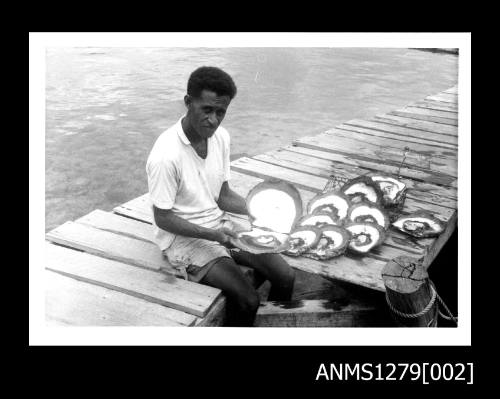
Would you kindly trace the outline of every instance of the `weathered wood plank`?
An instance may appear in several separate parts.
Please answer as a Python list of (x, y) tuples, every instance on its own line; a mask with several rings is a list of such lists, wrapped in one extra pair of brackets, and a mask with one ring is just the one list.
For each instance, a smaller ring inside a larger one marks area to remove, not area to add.
[[(429, 145), (436, 147), (449, 148), (455, 151), (458, 144), (457, 136), (448, 135), (440, 133), (436, 133), (413, 129), (408, 127), (399, 126), (383, 123), (377, 121), (351, 120), (336, 127), (339, 128), (345, 128), (349, 126), (364, 128), (363, 130), (358, 130), (365, 133), (375, 135), (379, 135), (383, 137), (381, 131), (385, 135), (390, 134), (392, 138), (407, 142), (411, 140), (416, 143)], [(369, 132), (374, 130), (377, 132)]]
[(223, 326), (226, 320), (227, 304), (227, 300), (225, 296), (220, 296), (214, 303), (208, 313), (204, 318), (198, 318), (195, 323), (195, 327), (214, 327)]
[(140, 240), (127, 237), (105, 231), (78, 223), (72, 222), (66, 222), (66, 223), (50, 231), (46, 235), (47, 239), (56, 243), (68, 246), (110, 259), (153, 270), (159, 270), (169, 266), (158, 247), (154, 244)]
[(387, 114), (381, 114), (375, 116), (372, 120), (384, 123), (389, 124), (407, 127), (417, 130), (420, 130), (438, 133), (447, 134), (455, 136), (458, 136), (458, 126), (446, 125), (429, 121), (423, 121), (400, 116)]
[(330, 259), (326, 261), (319, 261), (303, 257), (294, 258), (284, 255), (285, 259), (291, 267), (310, 273), (316, 274), (329, 279), (343, 281), (379, 291), (386, 291), (381, 276), (381, 272), (384, 266), (388, 262), (377, 259), (367, 257), (355, 258), (350, 258), (346, 256), (342, 256)]
[[(154, 243), (153, 228), (151, 224), (127, 218), (111, 213), (100, 210), (95, 210), (76, 220), (76, 223), (84, 224), (95, 228), (113, 233), (122, 235), (152, 243)], [(145, 201), (141, 201), (144, 210), (147, 210), (147, 196), (140, 196), (144, 197)]]
[[(324, 159), (316, 158), (310, 155), (303, 154), (296, 152), (280, 149), (252, 157), (254, 159), (304, 173), (310, 174), (328, 179), (333, 174), (344, 179), (351, 179), (374, 171), (366, 169), (349, 166), (347, 166)], [(399, 178), (408, 188), (407, 197), (426, 202), (435, 203), (452, 208), (456, 208), (457, 190), (453, 188), (444, 187), (424, 182), (417, 182), (411, 179)], [(292, 149), (297, 147), (291, 147)]]
[(423, 266), (427, 269), (431, 264), (437, 256), (456, 228), (457, 224), (458, 214), (458, 209), (452, 216), (448, 222), (446, 226), (445, 230), (433, 243), (427, 250), (427, 254), (423, 262)]
[(445, 111), (456, 113), (458, 113), (458, 108), (456, 105), (449, 103), (439, 103), (434, 101), (430, 101), (428, 100), (426, 101), (421, 101), (411, 104), (414, 107), (428, 109), (432, 110)]
[(74, 279), (46, 269), (44, 277), (46, 297), (45, 301), (46, 319), (49, 324), (83, 326), (191, 326), (200, 320), (196, 316), (170, 308), (114, 290)]
[[(433, 155), (426, 152), (423, 153), (415, 150), (412, 143), (404, 142), (400, 149), (372, 143), (355, 138), (348, 138), (350, 133), (360, 132), (367, 129), (346, 125), (341, 127), (329, 130), (325, 133), (314, 136), (309, 136), (297, 139), (294, 144), (322, 145), (325, 151), (330, 151), (349, 156), (351, 158), (375, 161), (380, 164), (392, 166), (400, 167), (404, 156), (404, 148), (407, 146), (409, 150), (406, 156), (404, 166), (418, 170), (439, 175), (446, 175), (456, 177), (456, 164), (454, 159), (447, 160), (442, 157), (434, 159)], [(450, 151), (457, 151), (456, 147), (455, 149)]]
[[(405, 147), (410, 147), (411, 150), (408, 156), (412, 157), (427, 158), (432, 162), (433, 158), (438, 158), (438, 162), (444, 160), (451, 165), (457, 161), (457, 148), (446, 148), (428, 143), (409, 143), (406, 141), (388, 137), (384, 137), (384, 132), (372, 131), (368, 132), (363, 128), (359, 129), (353, 126), (347, 129), (340, 127), (325, 131), (325, 134), (331, 134), (364, 142), (365, 143), (381, 147), (389, 148), (401, 154)], [(416, 131), (421, 133), (423, 131)]]
[[(114, 208), (113, 211), (115, 214), (120, 215), (146, 223), (150, 225), (153, 221), (153, 217), (150, 208), (149, 195), (150, 194), (146, 193), (142, 195)], [(237, 216), (230, 213), (227, 214), (231, 217)], [(251, 189), (250, 184), (248, 190)]]
[(66, 275), (76, 279), (111, 289), (155, 303), (200, 317), (206, 316), (214, 301), (222, 294), (220, 290), (215, 288), (187, 281), (163, 274), (135, 267), (119, 262), (47, 243), (46, 248), (46, 269)]
[(425, 100), (431, 100), (441, 102), (457, 104), (458, 102), (458, 95), (453, 94), (449, 93), (440, 93), (438, 94), (432, 95), (425, 97)]
[(373, 161), (369, 161), (362, 159), (354, 159), (348, 156), (331, 151), (326, 151), (316, 145), (311, 145), (298, 143), (294, 146), (284, 147), (285, 150), (295, 153), (307, 155), (321, 159), (332, 161), (333, 174), (341, 173), (345, 170), (354, 173), (358, 173), (363, 170), (377, 171), (381, 173), (387, 173), (398, 177), (398, 172), (400, 177), (413, 179), (417, 183), (423, 183), (427, 182), (436, 185), (441, 185), (447, 188), (456, 189), (457, 183), (457, 178), (450, 182), (438, 176), (419, 170), (403, 167), (399, 170), (398, 166), (384, 165)]
[(455, 120), (459, 119), (458, 118), (458, 113), (456, 112), (452, 112), (448, 110), (432, 110), (427, 108), (417, 107), (416, 107), (409, 105), (399, 110), (406, 112), (417, 113), (417, 114), (433, 116), (450, 119)]
[(351, 149), (355, 141), (364, 150), (363, 155), (367, 156), (369, 150), (377, 154), (384, 148), (384, 155), (389, 153), (393, 160), (389, 160), (391, 164), (397, 163), (398, 168), (403, 158), (405, 148), (409, 148), (405, 161), (405, 165), (416, 166), (417, 168), (456, 176), (457, 172), (457, 165), (458, 153), (457, 148), (451, 149), (426, 144), (410, 143), (403, 141), (386, 139), (372, 134), (371, 130), (355, 126), (345, 125), (341, 125), (337, 128), (328, 130), (325, 134), (332, 135), (337, 143), (339, 137), (352, 141)]
[[(245, 157), (232, 162), (230, 167), (243, 173), (247, 173), (260, 178), (275, 177), (287, 181), (303, 189), (318, 193), (322, 191), (328, 179), (294, 171), (281, 167)], [(404, 209), (405, 211), (410, 212), (421, 209), (426, 209), (434, 213), (446, 222), (452, 214), (454, 209), (444, 207), (440, 205), (428, 203), (424, 203), (407, 198)]]
[(265, 163), (247, 157), (243, 157), (231, 163), (231, 169), (239, 172), (263, 179), (272, 178), (276, 178), (284, 180), (291, 183), (300, 189), (311, 191), (314, 193), (318, 193), (322, 191), (327, 181), (324, 177), (315, 176), (283, 168), (278, 166)]
[(443, 92), (443, 93), (454, 94), (458, 94), (458, 86), (454, 86), (444, 91)]
[(362, 327), (387, 325), (386, 309), (379, 309), (373, 306), (360, 305), (355, 303), (343, 304), (326, 300), (297, 300), (286, 302), (265, 302), (261, 303), (256, 315), (254, 326), (261, 327)]
[(409, 112), (397, 110), (389, 112), (390, 115), (394, 115), (406, 117), (413, 119), (420, 120), (429, 121), (443, 124), (447, 125), (458, 126), (458, 121), (453, 119), (438, 117), (418, 114), (413, 112)]
[(146, 222), (152, 224), (153, 220), (153, 216), (150, 209), (149, 200), (149, 194), (147, 193), (143, 195), (125, 203), (113, 208), (113, 212), (116, 214), (140, 221)]
[(293, 145), (326, 152), (337, 155), (329, 155), (332, 159), (343, 163), (365, 168), (376, 170), (422, 181), (426, 181), (434, 184), (453, 187), (457, 187), (457, 178), (453, 176), (412, 165), (406, 165), (400, 168), (402, 159), (402, 156), (398, 162), (387, 159), (388, 156), (395, 158), (395, 155), (390, 155), (390, 150), (381, 151), (377, 154), (364, 154), (369, 151), (366, 148), (355, 153), (342, 150), (339, 142), (334, 145), (327, 141), (317, 137), (308, 137), (304, 140), (300, 139), (295, 141)]
[(144, 212), (143, 207), (139, 213), (135, 206), (131, 206), (123, 204), (113, 208), (113, 212), (121, 216), (122, 216), (140, 221), (146, 221), (152, 223), (153, 218), (151, 212)]
[[(126, 203), (114, 208), (113, 212), (118, 215), (137, 220), (145, 223), (152, 224), (152, 216), (149, 210), (148, 193), (145, 194), (130, 201)], [(227, 213), (230, 219), (234, 219), (238, 221), (239, 224), (242, 224), (242, 220), (240, 215), (230, 214), (232, 213)], [(242, 266), (241, 267), (245, 275), (247, 275), (247, 268)], [(251, 188), (248, 188), (247, 192)], [(230, 187), (234, 188), (233, 186)]]
[[(152, 221), (150, 216), (148, 220), (141, 220), (142, 215), (149, 215), (149, 196), (146, 194), (128, 202), (132, 205), (134, 210), (128, 209), (132, 212), (138, 211), (133, 219), (122, 216), (116, 213), (111, 213), (100, 210), (96, 210), (75, 221), (76, 222), (106, 231), (128, 237), (135, 238), (149, 242), (154, 243)], [(257, 282), (253, 269), (244, 266), (240, 266), (243, 273), (255, 287)], [(169, 264), (166, 259), (163, 264)]]

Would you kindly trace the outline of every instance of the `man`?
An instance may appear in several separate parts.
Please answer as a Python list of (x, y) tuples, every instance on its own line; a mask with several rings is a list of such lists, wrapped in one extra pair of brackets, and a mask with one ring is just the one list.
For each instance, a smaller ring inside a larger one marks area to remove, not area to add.
[(147, 162), (148, 187), (153, 210), (156, 242), (171, 265), (187, 279), (221, 289), (228, 299), (228, 316), (227, 325), (238, 326), (252, 326), (259, 303), (259, 295), (243, 274), (238, 264), (253, 268), (257, 273), (270, 281), (272, 285), (268, 300), (291, 300), (295, 276), (294, 271), (279, 254), (263, 254), (257, 255), (231, 248), (230, 237), (236, 237), (234, 224), (229, 220), (225, 212), (248, 215), (245, 199), (230, 189), (230, 138), (228, 132), (220, 125), (237, 90), (232, 78), (225, 72), (215, 67), (200, 67), (190, 75), (184, 100), (187, 110), (186, 114), (173, 126), (160, 135), (153, 147)]

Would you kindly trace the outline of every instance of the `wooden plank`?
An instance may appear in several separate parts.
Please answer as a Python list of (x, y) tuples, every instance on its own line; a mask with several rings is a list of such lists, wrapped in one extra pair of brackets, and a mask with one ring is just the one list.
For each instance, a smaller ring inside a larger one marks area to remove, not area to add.
[(146, 209), (145, 207), (145, 212), (152, 215), (152, 204), (149, 197), (149, 193), (145, 193), (144, 195), (140, 196), (129, 201), (126, 204), (133, 206), (137, 203), (136, 202), (147, 205)]
[[(271, 177), (278, 178), (289, 182), (303, 189), (318, 193), (322, 191), (328, 179), (314, 176), (266, 163), (253, 159), (243, 157), (231, 163), (232, 168), (241, 172), (250, 174), (263, 179)], [(439, 217), (446, 221), (452, 216), (454, 209), (435, 204), (428, 203), (424, 203), (407, 198), (404, 209), (405, 211), (410, 212), (422, 209), (426, 209), (436, 214), (436, 217)]]
[(369, 149), (365, 146), (356, 153), (354, 149), (342, 148), (342, 143), (338, 142), (334, 144), (320, 137), (308, 137), (304, 139), (297, 139), (293, 145), (336, 154), (335, 159), (344, 163), (402, 176), (445, 186), (456, 187), (457, 181), (456, 177), (446, 174), (432, 171), (427, 168), (422, 168), (415, 165), (406, 165), (400, 168), (402, 156), (398, 162), (388, 159), (388, 157), (396, 158), (394, 154), (391, 155), (391, 149), (382, 150), (377, 153), (368, 153)]
[[(383, 269), (387, 262), (377, 259), (370, 258), (366, 256), (362, 257), (348, 257), (344, 255), (324, 261), (320, 261), (302, 257), (292, 257), (283, 255), (286, 261), (294, 268), (309, 273), (316, 274), (328, 279), (342, 281), (358, 285), (378, 291), (385, 291), (385, 287), (382, 280), (381, 274)], [(424, 266), (428, 268), (430, 264)]]
[(404, 164), (413, 165), (425, 169), (456, 175), (458, 153), (457, 148), (451, 149), (426, 144), (410, 143), (398, 140), (394, 140), (372, 135), (372, 131), (366, 132), (371, 129), (362, 128), (354, 126), (341, 125), (337, 128), (328, 130), (324, 133), (332, 136), (359, 142), (363, 149), (370, 149), (374, 152), (380, 152), (382, 148), (394, 157), (393, 164), (399, 158), (398, 167), (401, 163), (405, 149), (409, 147)]
[(225, 296), (220, 296), (214, 303), (211, 308), (208, 314), (203, 318), (198, 318), (195, 323), (195, 327), (214, 327), (223, 326), (226, 320), (227, 302)]
[(443, 93), (454, 94), (458, 94), (458, 86), (454, 86), (444, 91), (443, 92)]
[(423, 261), (423, 265), (426, 269), (430, 266), (433, 261), (437, 256), (456, 228), (457, 224), (458, 214), (458, 209), (452, 216), (447, 224), (444, 232), (440, 234), (440, 235), (434, 242), (427, 250), (427, 254)]
[[(297, 139), (294, 143), (323, 143), (325, 149), (352, 156), (362, 157), (362, 159), (374, 160), (380, 163), (399, 167), (404, 157), (405, 147), (409, 148), (406, 157), (404, 165), (410, 168), (426, 171), (430, 173), (445, 174), (452, 176), (456, 173), (456, 165), (455, 158), (451, 157), (444, 158), (447, 151), (457, 153), (457, 147), (448, 149), (436, 148), (436, 152), (427, 152), (418, 150), (419, 145), (414, 143), (401, 141), (401, 145), (399, 148), (391, 147), (376, 143), (377, 136), (372, 135), (374, 143), (354, 136), (356, 134), (365, 134), (370, 135), (371, 129), (347, 125), (339, 125), (338, 128), (331, 129), (324, 133), (314, 136), (310, 136)], [(434, 156), (435, 153), (440, 155), (440, 158)]]
[(243, 157), (231, 163), (231, 169), (246, 174), (263, 179), (272, 178), (276, 178), (284, 180), (291, 183), (300, 189), (311, 191), (314, 193), (320, 193), (323, 189), (327, 181), (324, 177), (316, 176), (299, 172), (262, 162), (247, 157)]
[(97, 255), (147, 269), (158, 270), (169, 266), (158, 247), (154, 244), (101, 230), (88, 226), (82, 224), (69, 221), (47, 233), (46, 238), (51, 241)]
[[(369, 134), (375, 135), (379, 134), (383, 137), (379, 132), (383, 132), (385, 135), (390, 134), (390, 138), (400, 140), (406, 143), (408, 141), (431, 146), (440, 146), (444, 148), (449, 148), (455, 151), (458, 144), (457, 136), (455, 136), (418, 130), (407, 127), (393, 125), (376, 121), (355, 120), (351, 120), (340, 125), (336, 128), (346, 128), (349, 126), (364, 128), (364, 130), (359, 130)], [(374, 130), (377, 132), (370, 132), (370, 130)]]
[(446, 98), (442, 96), (438, 95), (433, 95), (425, 97), (425, 100), (440, 102), (444, 104), (458, 104), (458, 102), (454, 99)]
[(411, 106), (419, 108), (429, 109), (431, 110), (446, 111), (456, 113), (458, 113), (458, 108), (456, 105), (449, 103), (439, 103), (435, 101), (431, 101), (427, 100), (425, 101), (421, 101), (411, 104)]
[[(364, 159), (375, 160), (379, 163), (382, 162), (387, 165), (400, 166), (404, 156), (405, 148), (410, 149), (406, 154), (404, 165), (407, 167), (436, 174), (458, 177), (457, 164), (458, 155), (452, 156), (446, 156), (446, 154), (454, 153), (457, 154), (457, 147), (451, 148), (434, 147), (427, 151), (420, 149), (421, 145), (410, 142), (400, 141), (401, 144), (399, 148), (385, 145), (379, 141), (379, 137), (371, 134), (372, 132), (378, 133), (368, 128), (341, 124), (336, 128), (325, 132), (331, 137), (326, 148), (344, 154), (361, 157)], [(312, 141), (317, 143), (319, 138), (323, 142), (327, 141), (324, 137), (319, 135), (314, 138), (307, 137), (296, 140), (295, 143), (308, 143)]]
[[(351, 158), (375, 162), (382, 165), (391, 166), (399, 168), (403, 160), (405, 149), (404, 145), (399, 149), (374, 144), (353, 138), (344, 137), (340, 135), (349, 135), (349, 132), (343, 131), (339, 129), (331, 129), (326, 133), (314, 136), (300, 138), (293, 142), (296, 145), (311, 145), (322, 148), (326, 151), (342, 154)], [(438, 176), (444, 175), (450, 177), (455, 177), (456, 169), (454, 160), (447, 161), (441, 158), (435, 160), (431, 154), (417, 152), (413, 150), (412, 144), (408, 143), (403, 143), (408, 145), (409, 150), (406, 155), (404, 166), (412, 169), (429, 173)], [(351, 129), (359, 130), (363, 128), (352, 127)]]
[[(260, 161), (321, 177), (328, 178), (333, 174), (344, 179), (351, 179), (373, 171), (371, 170), (348, 166), (332, 162), (326, 159), (322, 159), (292, 151), (294, 147), (287, 147), (291, 150), (282, 149), (255, 156), (252, 158)], [(423, 182), (417, 182), (411, 179), (399, 178), (408, 188), (407, 197), (421, 201), (435, 203), (452, 208), (456, 208), (457, 190), (453, 188), (449, 188)], [(429, 195), (432, 196), (430, 200)]]
[(458, 95), (447, 93), (437, 93), (439, 94), (432, 95), (425, 97), (425, 100), (430, 100), (448, 103), (458, 104)]
[[(112, 210), (115, 214), (122, 215), (145, 223), (152, 224), (153, 220), (152, 214), (149, 209), (150, 205), (149, 199), (149, 195), (150, 194), (146, 193), (142, 195), (116, 207)], [(231, 217), (236, 216), (229, 213), (227, 214)], [(251, 188), (249, 185), (249, 189)]]
[(350, 258), (344, 255), (324, 261), (320, 261), (302, 257), (291, 257), (284, 255), (285, 260), (292, 267), (305, 272), (316, 274), (328, 279), (338, 280), (358, 285), (378, 291), (386, 291), (381, 277), (381, 271), (387, 262), (377, 259), (366, 257), (354, 258)]
[(423, 98), (425, 99), (415, 101), (415, 103), (423, 103), (428, 104), (439, 107), (443, 107), (446, 110), (454, 111), (458, 111), (458, 103), (453, 103), (441, 101), (439, 101), (427, 98)]
[(45, 305), (47, 323), (54, 325), (93, 326), (191, 326), (200, 320), (196, 316), (160, 305), (146, 300), (125, 294), (121, 292), (74, 279), (46, 269), (44, 278), (46, 293)]
[[(152, 215), (146, 211), (149, 206), (145, 201), (136, 201), (143, 197), (147, 197), (148, 195), (146, 192), (146, 194), (115, 208), (113, 210), (117, 215), (121, 215), (147, 223), (152, 223)], [(241, 216), (229, 213), (227, 213), (230, 219), (234, 219), (240, 224), (246, 225), (247, 221), (243, 220)], [(248, 269), (242, 266), (241, 267), (245, 274), (245, 270)], [(244, 193), (246, 194), (250, 188)], [(310, 193), (311, 197), (314, 194)], [(233, 190), (234, 188), (232, 185), (231, 187)]]
[[(152, 224), (123, 217), (112, 213), (99, 210), (95, 210), (90, 213), (76, 220), (76, 223), (84, 224), (95, 228), (113, 233), (122, 235), (152, 243), (154, 243), (154, 234)], [(143, 201), (144, 205), (147, 201)], [(145, 211), (148, 208), (144, 207)]]
[(434, 185), (441, 185), (445, 188), (449, 188), (456, 189), (457, 183), (457, 179), (446, 179), (424, 171), (408, 168), (403, 166), (400, 170), (397, 166), (386, 165), (373, 161), (361, 159), (355, 159), (345, 155), (332, 151), (326, 151), (316, 145), (310, 145), (301, 143), (297, 143), (297, 145), (285, 147), (283, 149), (294, 153), (298, 153), (312, 156), (321, 159), (328, 160), (333, 162), (331, 168), (333, 174), (341, 173), (345, 170), (350, 170), (354, 173), (360, 173), (361, 170), (377, 171), (381, 173), (387, 173), (398, 177), (398, 172), (400, 177), (413, 179), (417, 183), (423, 183), (428, 182)]
[(454, 120), (458, 120), (458, 113), (447, 110), (433, 110), (426, 108), (418, 107), (414, 107), (410, 105), (399, 110), (406, 112), (415, 113), (423, 115), (435, 116), (437, 117), (446, 118)]
[(160, 273), (135, 267), (119, 262), (110, 260), (89, 254), (47, 243), (45, 260), (47, 269), (73, 278), (144, 299), (150, 302), (155, 303), (200, 317), (204, 317), (214, 302), (222, 293), (219, 289), (187, 281)]
[[(389, 124), (381, 125), (380, 128), (376, 129), (369, 127), (350, 125), (344, 123), (326, 131), (325, 134), (334, 135), (336, 131), (342, 130), (345, 131), (350, 131), (372, 136), (376, 138), (380, 138), (396, 140), (400, 142), (399, 148), (410, 147), (424, 145), (433, 147), (441, 153), (452, 152), (457, 152), (457, 144), (441, 141), (425, 138), (425, 135), (431, 132), (421, 131), (414, 131), (414, 136), (405, 136), (397, 132), (390, 132), (390, 130), (394, 130), (402, 127)], [(449, 139), (454, 140), (458, 140), (453, 136), (448, 136)], [(384, 121), (373, 120), (373, 122), (380, 123)], [(362, 121), (368, 123), (369, 121)]]
[(113, 208), (113, 212), (119, 215), (145, 222), (152, 224), (153, 218), (152, 211), (150, 210), (149, 199), (149, 194), (145, 192), (145, 194), (118, 206)]
[(394, 115), (384, 114), (380, 115), (376, 115), (372, 120), (384, 123), (389, 124), (408, 127), (417, 130), (421, 130), (431, 132), (453, 135), (454, 136), (458, 136), (458, 126), (446, 125), (442, 124), (428, 121), (421, 121), (409, 118)]
[(374, 306), (360, 305), (355, 303), (343, 304), (327, 300), (296, 300), (285, 302), (263, 302), (258, 309), (254, 325), (258, 327), (363, 327), (389, 325), (385, 310), (382, 310)]
[[(149, 206), (147, 193), (128, 202), (129, 206), (138, 213), (137, 218), (129, 218), (123, 217), (118, 214), (106, 212), (101, 210), (95, 210), (81, 218), (76, 220), (75, 222), (83, 224), (103, 230), (133, 238), (137, 238), (149, 242), (154, 243), (153, 234), (152, 219), (149, 213), (146, 220), (140, 219), (142, 214), (146, 214)], [(228, 216), (234, 216), (230, 214)]]
[(144, 212), (143, 208), (139, 213), (135, 207), (123, 204), (113, 208), (113, 213), (117, 214), (121, 216), (146, 222), (152, 223), (153, 217), (150, 212)]
[[(406, 141), (388, 137), (384, 137), (384, 132), (380, 132), (383, 135), (378, 135), (379, 132), (367, 131), (363, 128), (358, 130), (356, 127), (349, 127), (349, 130), (346, 130), (339, 125), (339, 127), (325, 131), (326, 134), (332, 134), (343, 137), (353, 139), (374, 145), (393, 149), (401, 153), (407, 145), (412, 150), (408, 155), (411, 157), (427, 157), (432, 161), (433, 158), (445, 159), (444, 160), (451, 164), (457, 160), (457, 148), (446, 148), (434, 145), (431, 143), (412, 143), (410, 144)], [(419, 131), (421, 135), (423, 131)]]
[[(120, 216), (119, 214), (111, 213), (100, 210), (96, 210), (75, 221), (76, 222), (106, 231), (132, 238), (136, 238), (148, 242), (154, 243), (152, 221), (145, 220), (141, 220), (139, 215), (133, 219)], [(148, 214), (149, 206), (149, 196), (146, 194), (128, 202), (134, 204), (139, 214)], [(244, 266), (240, 266), (243, 273), (255, 287), (258, 283), (253, 269)], [(169, 264), (165, 259), (163, 264)]]
[(424, 115), (419, 114), (412, 112), (408, 112), (396, 110), (394, 111), (389, 112), (390, 115), (394, 115), (406, 117), (413, 119), (420, 120), (429, 121), (443, 124), (447, 125), (458, 126), (458, 122), (457, 120), (439, 117)]

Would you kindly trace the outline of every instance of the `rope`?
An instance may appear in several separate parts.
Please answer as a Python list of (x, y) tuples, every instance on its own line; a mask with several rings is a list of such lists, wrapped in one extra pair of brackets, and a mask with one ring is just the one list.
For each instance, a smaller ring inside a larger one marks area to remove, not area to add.
[[(429, 325), (437, 323), (437, 316), (440, 316), (445, 319), (454, 321), (457, 326), (458, 324), (458, 320), (451, 312), (442, 299), (438, 294), (433, 282), (429, 280), (430, 285), (432, 294), (429, 302), (420, 312), (416, 313), (404, 313), (398, 310), (392, 305), (386, 292), (385, 298), (388, 305), (392, 312), (403, 318), (416, 318), (420, 317), (424, 315), (432, 309), (435, 303), (436, 299), (438, 299), (438, 304), (436, 316), (430, 321)], [(448, 316), (444, 315), (439, 308), (439, 303), (443, 306)]]
[(426, 307), (419, 312), (417, 313), (412, 313), (412, 314), (400, 312), (399, 310), (395, 309), (393, 305), (391, 304), (388, 296), (386, 292), (386, 300), (388, 305), (393, 312), (399, 316), (406, 318), (417, 318), (422, 316), (426, 314), (433, 306), (437, 296), (437, 293), (431, 284), (431, 286), (432, 296), (430, 301)]

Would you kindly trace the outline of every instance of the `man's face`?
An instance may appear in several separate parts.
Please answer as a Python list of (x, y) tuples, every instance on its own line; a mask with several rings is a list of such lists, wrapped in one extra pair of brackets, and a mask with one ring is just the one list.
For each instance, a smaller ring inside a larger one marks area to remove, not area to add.
[(203, 90), (199, 98), (195, 98), (188, 95), (185, 96), (185, 103), (188, 108), (188, 111), (186, 116), (189, 125), (201, 138), (208, 138), (212, 136), (224, 118), (228, 107), (230, 103), (230, 99), (228, 95), (223, 96), (219, 96), (214, 92), (207, 90)]

